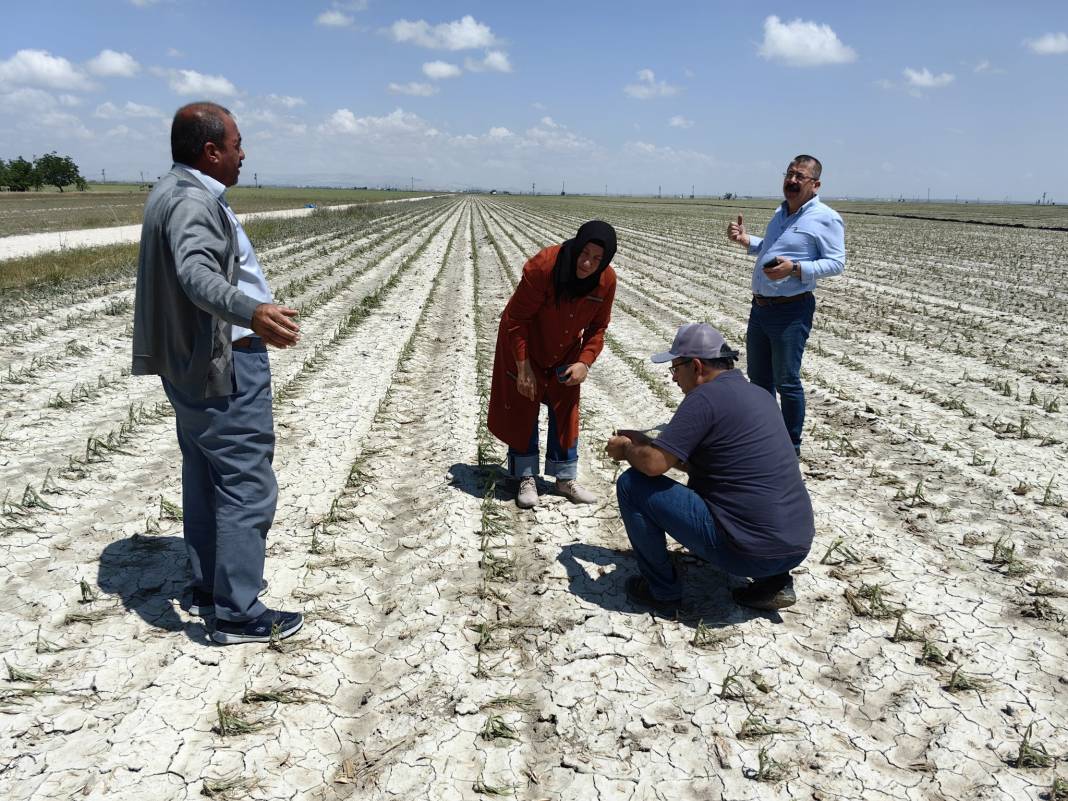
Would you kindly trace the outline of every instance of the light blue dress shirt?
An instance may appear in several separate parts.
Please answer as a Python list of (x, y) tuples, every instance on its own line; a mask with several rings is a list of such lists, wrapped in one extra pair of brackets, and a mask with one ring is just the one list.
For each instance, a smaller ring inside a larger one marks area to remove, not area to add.
[[(224, 196), (226, 188), (222, 183), (196, 169), (184, 164), (177, 164), (195, 176), (222, 205), (236, 230), (239, 249), (239, 271), (237, 287), (241, 292), (262, 303), (273, 303), (273, 297), (252, 245), (236, 215), (232, 210)], [(251, 329), (237, 325), (232, 325), (232, 342), (254, 334)]]
[[(756, 256), (751, 283), (753, 293), (764, 296), (790, 296), (814, 290), (818, 279), (841, 274), (845, 266), (844, 223), (839, 214), (821, 202), (817, 195), (801, 206), (795, 214), (789, 214), (787, 202), (783, 202), (770, 220), (763, 238), (750, 235), (748, 254)], [(767, 278), (762, 267), (778, 255), (800, 264), (801, 278), (792, 275), (774, 281)]]

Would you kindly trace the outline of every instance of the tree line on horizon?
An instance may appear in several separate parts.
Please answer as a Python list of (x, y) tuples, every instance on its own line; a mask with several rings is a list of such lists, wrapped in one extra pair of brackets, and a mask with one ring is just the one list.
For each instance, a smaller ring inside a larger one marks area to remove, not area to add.
[(59, 155), (53, 151), (30, 162), (21, 156), (9, 161), (0, 158), (0, 191), (24, 192), (32, 189), (39, 190), (44, 186), (55, 186), (62, 193), (67, 186), (73, 186), (79, 191), (88, 190), (88, 183), (81, 175), (78, 167), (71, 157)]

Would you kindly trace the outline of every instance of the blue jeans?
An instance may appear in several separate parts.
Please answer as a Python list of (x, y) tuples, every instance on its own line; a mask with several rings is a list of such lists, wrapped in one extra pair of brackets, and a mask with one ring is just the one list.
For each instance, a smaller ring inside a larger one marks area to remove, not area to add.
[(213, 594), (217, 619), (238, 623), (256, 618), (267, 609), (258, 597), (262, 587), (266, 538), (276, 510), (277, 485), (272, 466), (274, 439), (270, 368), (265, 345), (233, 350), (235, 394), (201, 399), (190, 396), (164, 378), (163, 387), (175, 411), (177, 435), (182, 455), (183, 530), (195, 588)]
[(769, 559), (748, 558), (734, 551), (727, 543), (724, 534), (717, 530), (706, 503), (696, 492), (665, 476), (650, 477), (631, 467), (620, 475), (616, 483), (617, 496), (622, 519), (642, 576), (646, 579), (654, 597), (661, 600), (677, 600), (681, 598), (681, 584), (668, 555), (665, 534), (669, 534), (693, 554), (729, 574), (757, 578), (775, 575), (789, 571), (804, 561), (804, 556)]
[[(548, 425), (545, 470), (546, 475), (553, 476), (559, 480), (572, 480), (577, 478), (578, 453), (577, 444), (567, 449), (561, 448), (557, 434), (557, 423), (555, 414), (551, 406), (547, 404), (548, 412)], [(520, 453), (509, 447), (508, 452), (509, 473), (514, 479), (538, 475), (539, 460), (539, 437), (538, 422), (536, 418), (526, 452)]]
[(800, 375), (803, 353), (811, 330), (816, 299), (810, 294), (802, 299), (791, 303), (762, 306), (752, 303), (747, 330), (747, 372), (750, 381), (770, 392), (773, 397), (778, 393), (784, 422), (795, 449), (799, 452), (805, 415), (805, 397)]

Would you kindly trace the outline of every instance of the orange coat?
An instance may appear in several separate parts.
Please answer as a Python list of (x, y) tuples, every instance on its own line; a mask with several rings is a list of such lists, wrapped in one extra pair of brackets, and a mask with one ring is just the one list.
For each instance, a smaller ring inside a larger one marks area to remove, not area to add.
[[(522, 278), (502, 314), (497, 339), (487, 426), (496, 437), (517, 451), (526, 452), (541, 402), (548, 403), (555, 413), (562, 448), (574, 447), (578, 439), (580, 386), (567, 387), (557, 379), (554, 368), (580, 362), (590, 368), (602, 350), (605, 330), (609, 322), (616, 288), (616, 276), (611, 264), (603, 270), (597, 287), (583, 298), (563, 300), (557, 307), (553, 282), (553, 271), (560, 244), (544, 248), (524, 265)], [(528, 400), (517, 391), (516, 362), (529, 358), (537, 383), (539, 402)]]

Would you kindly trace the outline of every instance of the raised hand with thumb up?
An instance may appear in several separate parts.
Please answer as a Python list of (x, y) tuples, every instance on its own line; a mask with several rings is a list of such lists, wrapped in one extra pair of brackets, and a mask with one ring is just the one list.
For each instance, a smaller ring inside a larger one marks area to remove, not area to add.
[(737, 222), (729, 222), (727, 229), (727, 235), (729, 240), (742, 245), (748, 247), (750, 243), (750, 239), (745, 229), (743, 215), (739, 214), (737, 218)]

